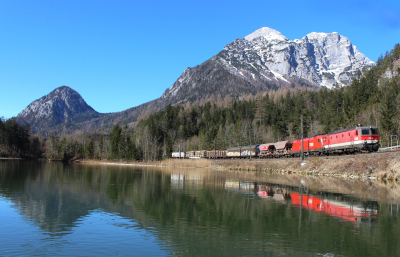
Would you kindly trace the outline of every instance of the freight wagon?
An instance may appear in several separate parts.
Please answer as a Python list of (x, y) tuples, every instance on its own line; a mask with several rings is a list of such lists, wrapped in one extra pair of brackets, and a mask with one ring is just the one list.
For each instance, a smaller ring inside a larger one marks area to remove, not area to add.
[(257, 157), (259, 156), (259, 145), (249, 145), (251, 146), (246, 146), (232, 147), (227, 149), (226, 153), (226, 157), (231, 158), (242, 158)]
[(292, 142), (288, 141), (281, 141), (275, 143), (263, 144), (259, 146), (260, 153), (259, 157), (267, 157), (274, 158), (289, 157), (291, 154)]
[(190, 151), (186, 152), (186, 157), (189, 158), (205, 158), (206, 156), (206, 152), (208, 152), (204, 150), (201, 150), (197, 151)]
[(185, 152), (173, 152), (172, 154), (172, 158), (185, 158)]
[(226, 158), (226, 151), (224, 150), (213, 150), (211, 151), (206, 151), (206, 158), (212, 158), (210, 159), (221, 158)]
[(270, 158), (274, 157), (275, 151), (275, 144), (273, 143), (268, 143), (266, 144), (261, 144), (259, 147), (260, 152), (259, 157), (262, 158)]

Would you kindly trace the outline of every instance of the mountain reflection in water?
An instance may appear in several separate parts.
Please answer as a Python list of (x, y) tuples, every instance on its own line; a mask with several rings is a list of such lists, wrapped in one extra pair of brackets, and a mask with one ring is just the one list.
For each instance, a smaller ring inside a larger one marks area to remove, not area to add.
[(347, 256), (395, 256), (399, 254), (400, 238), (398, 211), (398, 184), (384, 185), (367, 182), (308, 179), (303, 184), (297, 177), (270, 176), (258, 177), (195, 169), (190, 170), (177, 169), (135, 168), (123, 166), (97, 166), (0, 160), (0, 206), (5, 223), (0, 233), (1, 244), (0, 255), (133, 255), (216, 256), (276, 256), (300, 256), (340, 255)]

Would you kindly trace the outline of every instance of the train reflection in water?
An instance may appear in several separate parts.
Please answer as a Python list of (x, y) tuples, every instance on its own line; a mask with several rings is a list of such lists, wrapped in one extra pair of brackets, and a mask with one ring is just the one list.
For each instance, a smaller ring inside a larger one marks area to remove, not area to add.
[(371, 221), (371, 219), (377, 219), (379, 215), (378, 209), (374, 209), (373, 210), (374, 206), (373, 202), (369, 202), (358, 204), (319, 198), (311, 195), (304, 195), (296, 193), (291, 194), (292, 205), (296, 206), (300, 206), (304, 208), (327, 214), (331, 216), (338, 217), (344, 220), (355, 222), (366, 221)]
[(302, 209), (307, 209), (342, 219), (343, 220), (357, 223), (360, 222), (371, 222), (378, 219), (379, 215), (379, 205), (377, 201), (361, 200), (353, 197), (335, 193), (327, 192), (313, 192), (301, 186), (299, 187), (295, 187), (271, 184), (267, 183), (261, 183), (242, 181), (227, 181), (225, 185), (226, 189), (257, 196), (261, 198), (268, 199), (283, 203), (291, 203), (293, 207), (298, 207)]

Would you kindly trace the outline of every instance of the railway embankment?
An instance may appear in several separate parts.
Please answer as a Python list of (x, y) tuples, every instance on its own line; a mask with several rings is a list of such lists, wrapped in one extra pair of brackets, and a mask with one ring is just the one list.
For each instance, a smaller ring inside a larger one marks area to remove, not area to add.
[(325, 176), (356, 179), (366, 179), (395, 180), (400, 181), (400, 151), (387, 152), (364, 154), (331, 156), (313, 157), (307, 157), (303, 163), (300, 159), (264, 159), (260, 160), (256, 159), (251, 161), (249, 160), (221, 161), (216, 163), (220, 168), (238, 172), (243, 171), (248, 171), (260, 174), (295, 174), (302, 175)]
[(218, 159), (214, 160), (210, 159), (171, 159), (160, 161), (142, 163), (144, 162), (124, 162), (92, 161), (80, 160), (79, 163), (104, 164), (133, 165), (140, 166), (174, 167), (189, 168), (207, 168), (217, 170), (222, 170), (237, 173), (252, 173), (256, 175), (270, 174), (320, 176), (326, 176), (340, 178), (352, 179), (391, 180), (400, 181), (400, 151), (393, 151), (391, 152), (381, 152), (365, 154), (343, 155), (315, 157), (306, 157), (304, 162), (297, 158), (261, 159), (256, 158), (252, 159)]

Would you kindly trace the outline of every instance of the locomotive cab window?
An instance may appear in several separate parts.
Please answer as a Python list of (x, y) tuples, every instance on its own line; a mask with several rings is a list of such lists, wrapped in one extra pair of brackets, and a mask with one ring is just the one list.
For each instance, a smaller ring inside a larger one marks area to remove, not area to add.
[(357, 129), (356, 134), (358, 137), (358, 131)]
[(361, 134), (364, 135), (369, 135), (370, 134), (370, 130), (368, 129), (362, 129)]
[(342, 134), (342, 137), (344, 137), (344, 134)]

